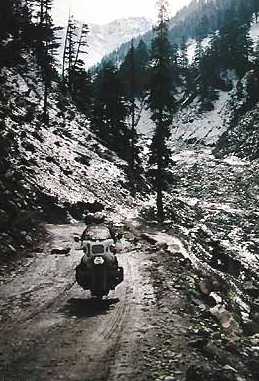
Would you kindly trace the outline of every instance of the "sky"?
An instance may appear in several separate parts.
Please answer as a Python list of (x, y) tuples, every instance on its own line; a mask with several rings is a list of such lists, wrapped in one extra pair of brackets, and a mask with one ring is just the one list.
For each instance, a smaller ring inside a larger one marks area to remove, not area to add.
[[(143, 16), (149, 19), (156, 20), (157, 11), (156, 4), (156, 0), (54, 0), (53, 18), (56, 24), (65, 25), (69, 12), (69, 8), (77, 20), (83, 21), (88, 23), (103, 24), (107, 23), (119, 18), (138, 16)], [(170, 10), (170, 16), (172, 16), (180, 9), (192, 0), (169, 0)]]

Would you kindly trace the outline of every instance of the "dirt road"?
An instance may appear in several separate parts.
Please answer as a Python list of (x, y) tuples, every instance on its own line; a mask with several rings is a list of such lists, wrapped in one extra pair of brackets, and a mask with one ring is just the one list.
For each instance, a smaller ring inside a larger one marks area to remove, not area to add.
[[(74, 270), (82, 255), (73, 241), (73, 235), (82, 233), (83, 226), (77, 225), (47, 225), (48, 237), (43, 253), (39, 253), (25, 271), (9, 282), (0, 287), (0, 311), (1, 326), (0, 349), (0, 379), (7, 381), (74, 380), (78, 381), (117, 380), (129, 380), (136, 376), (141, 381), (142, 368), (138, 367), (139, 359), (138, 355), (142, 340), (148, 328), (145, 317), (148, 307), (154, 303), (153, 289), (144, 268), (148, 265), (148, 259), (140, 248), (129, 248), (119, 256), (119, 262), (125, 269), (126, 278), (124, 283), (103, 302), (96, 302), (74, 282)], [(51, 249), (66, 246), (73, 247), (69, 255), (51, 255)]]

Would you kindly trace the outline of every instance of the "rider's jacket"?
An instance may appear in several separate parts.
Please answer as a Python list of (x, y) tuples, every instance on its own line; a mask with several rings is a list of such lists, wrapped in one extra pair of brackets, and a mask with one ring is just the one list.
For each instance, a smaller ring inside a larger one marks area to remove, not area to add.
[(92, 225), (87, 227), (83, 233), (81, 239), (81, 246), (85, 254), (80, 262), (88, 266), (91, 262), (91, 258), (95, 256), (101, 256), (105, 257), (107, 264), (114, 265), (118, 263), (115, 254), (114, 256), (114, 251), (115, 247), (113, 238), (111, 236), (110, 229), (106, 225), (102, 224), (103, 225)]

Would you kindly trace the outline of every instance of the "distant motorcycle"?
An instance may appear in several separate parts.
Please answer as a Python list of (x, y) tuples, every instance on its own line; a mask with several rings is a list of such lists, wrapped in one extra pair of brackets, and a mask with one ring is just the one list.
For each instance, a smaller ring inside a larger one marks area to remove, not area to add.
[[(81, 243), (84, 254), (80, 264), (76, 268), (76, 282), (85, 290), (90, 290), (92, 296), (102, 299), (103, 297), (108, 295), (110, 291), (115, 289), (124, 279), (124, 269), (118, 265), (118, 261), (116, 255), (116, 250), (113, 239), (111, 239), (109, 230), (105, 227), (96, 226), (98, 227), (92, 227), (87, 231), (87, 235), (84, 231), (84, 239)], [(80, 238), (75, 240), (79, 242)]]

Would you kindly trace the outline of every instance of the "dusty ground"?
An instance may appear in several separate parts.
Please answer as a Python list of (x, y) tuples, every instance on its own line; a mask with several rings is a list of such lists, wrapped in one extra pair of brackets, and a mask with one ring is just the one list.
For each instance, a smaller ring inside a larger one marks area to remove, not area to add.
[[(81, 232), (83, 227), (79, 225), (70, 225), (60, 226), (48, 225), (49, 238), (44, 247), (44, 252), (39, 254), (10, 281), (0, 287), (1, 303), (0, 373), (3, 380), (76, 380), (80, 381), (109, 380), (150, 380), (174, 375), (179, 380), (183, 378), (190, 361), (198, 360), (199, 356), (189, 351), (188, 343), (190, 320), (184, 310), (186, 302), (184, 288), (179, 283), (179, 267), (175, 267), (175, 274), (171, 273), (168, 280), (163, 265), (158, 267), (159, 249), (141, 240), (129, 246), (119, 257), (119, 263), (125, 267), (126, 281), (103, 302), (97, 302), (91, 299), (88, 293), (80, 289), (74, 282), (74, 269), (82, 254), (72, 243), (73, 235)], [(69, 256), (51, 255), (51, 248), (70, 246), (74, 246)], [(128, 238), (133, 239), (132, 234), (128, 233)]]
[[(82, 254), (72, 243), (73, 235), (81, 232), (83, 227), (79, 225), (53, 226), (47, 226), (49, 238), (45, 245), (43, 253), (39, 253), (14, 279), (2, 284), (0, 290), (1, 302), (0, 374), (3, 380), (108, 380), (128, 380), (132, 379), (145, 380), (155, 377), (154, 370), (157, 364), (149, 364), (150, 356), (156, 351), (159, 340), (157, 336), (157, 322), (152, 317), (156, 308), (156, 285), (150, 275), (153, 260), (148, 245), (142, 242), (129, 248), (119, 256), (119, 263), (125, 267), (126, 278), (124, 283), (104, 301), (100, 303), (91, 299), (88, 293), (80, 289), (74, 282), (74, 269)], [(50, 255), (51, 248), (70, 246), (74, 246), (70, 255)]]
[[(24, 380), (29, 381), (51, 380), (86, 381), (109, 380), (183, 380), (190, 365), (204, 363), (218, 368), (219, 364), (191, 346), (192, 340), (198, 337), (195, 323), (199, 320), (186, 297), (186, 292), (191, 276), (191, 269), (179, 254), (180, 248), (175, 245), (175, 252), (168, 253), (141, 239), (134, 243), (130, 242), (134, 237), (131, 233), (127, 233), (128, 243), (127, 249), (119, 257), (119, 263), (125, 267), (126, 281), (103, 302), (97, 302), (90, 298), (89, 294), (80, 289), (74, 282), (74, 269), (82, 254), (73, 242), (73, 235), (82, 232), (83, 225), (47, 225), (48, 239), (44, 246), (44, 252), (38, 254), (14, 277), (0, 287), (1, 308), (0, 367), (1, 380), (10, 381)], [(73, 246), (70, 255), (51, 255), (51, 248)], [(214, 321), (214, 331), (218, 330)]]

